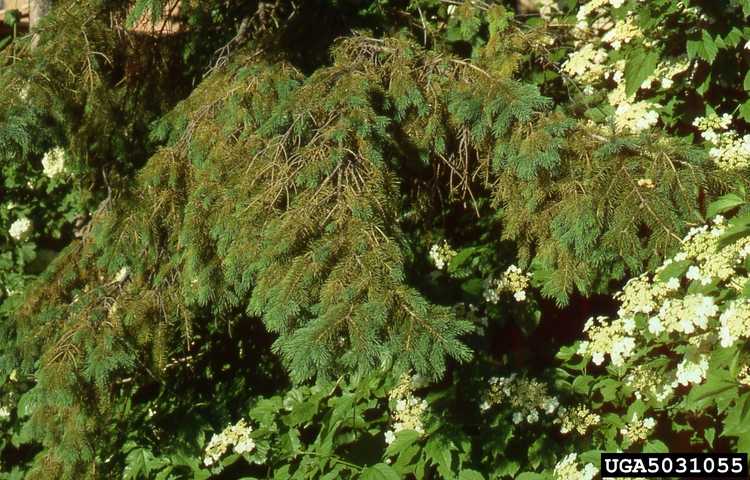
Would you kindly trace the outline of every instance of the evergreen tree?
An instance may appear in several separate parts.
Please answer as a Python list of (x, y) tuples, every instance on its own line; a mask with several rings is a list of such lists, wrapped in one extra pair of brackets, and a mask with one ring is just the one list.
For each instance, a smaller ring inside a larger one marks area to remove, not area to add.
[[(35, 161), (52, 146), (64, 145), (75, 159), (91, 216), (77, 238), (67, 231), (68, 244), (22, 294), (6, 301), (2, 340), (2, 372), (18, 371), (27, 380), (23, 388), (24, 437), (38, 445), (30, 478), (99, 478), (119, 475), (123, 458), (110, 458), (127, 439), (133, 401), (154, 385), (177, 398), (176, 383), (189, 390), (190, 371), (179, 360), (215, 354), (238, 335), (245, 348), (271, 348), (294, 383), (332, 380), (347, 372), (361, 377), (379, 365), (441, 379), (448, 365), (471, 359), (467, 336), (478, 327), (422, 285), (424, 248), (418, 238), (450, 214), (455, 230), (481, 228), (484, 243), (496, 250), (510, 243), (521, 267), (533, 267), (542, 295), (564, 306), (574, 294), (608, 293), (612, 283), (659, 264), (703, 213), (706, 203), (742, 178), (719, 169), (689, 142), (664, 132), (618, 133), (590, 124), (574, 103), (556, 102), (518, 74), (526, 57), (545, 55), (536, 48), (544, 31), (519, 29), (500, 5), (483, 9), (485, 41), (472, 46), (471, 59), (461, 55), (464, 45), (428, 38), (421, 2), (200, 2), (178, 2), (187, 29), (171, 37), (127, 31), (147, 14), (155, 24), (173, 4), (159, 0), (122, 1), (60, 1), (40, 24), (37, 47), (22, 39), (5, 51), (0, 76), (9, 93), (0, 100), (0, 158)], [(242, 357), (242, 369), (257, 369), (261, 353)], [(335, 10), (321, 27), (310, 20)], [(16, 100), (28, 83), (28, 102)], [(248, 397), (262, 390), (248, 381)], [(171, 64), (180, 51), (186, 64)]]

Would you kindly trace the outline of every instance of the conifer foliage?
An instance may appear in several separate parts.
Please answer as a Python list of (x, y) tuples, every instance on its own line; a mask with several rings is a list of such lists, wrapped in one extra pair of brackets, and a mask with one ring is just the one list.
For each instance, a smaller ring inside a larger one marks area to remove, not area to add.
[[(403, 12), (411, 19), (397, 32), (347, 35), (331, 44), (329, 60), (311, 71), (269, 39), (285, 29), (257, 23), (252, 34), (226, 34), (210, 65), (185, 100), (144, 107), (112, 82), (93, 88), (84, 81), (102, 82), (90, 65), (116, 65), (117, 37), (101, 18), (93, 20), (100, 35), (91, 38), (91, 27), (71, 13), (80, 3), (60, 1), (47, 21), (47, 29), (81, 28), (80, 35), (64, 36), (59, 44), (48, 41), (26, 55), (50, 62), (33, 67), (40, 76), (58, 73), (57, 58), (75, 72), (69, 84), (84, 80), (83, 93), (48, 89), (33, 98), (52, 103), (86, 98), (70, 106), (75, 112), (59, 118), (61, 130), (54, 141), (35, 135), (55, 106), (40, 102), (25, 117), (12, 114), (16, 106), (1, 105), (0, 151), (36, 156), (54, 143), (65, 141), (75, 159), (93, 158), (122, 176), (114, 191), (99, 185), (91, 195), (102, 200), (89, 223), (15, 302), (4, 329), (3, 370), (20, 372), (27, 381), (17, 394), (23, 438), (38, 448), (31, 473), (34, 478), (94, 478), (116, 476), (124, 463), (135, 469), (132, 448), (126, 460), (112, 453), (122, 451), (123, 429), (133, 428), (133, 405), (153, 385), (167, 393), (182, 364), (219, 350), (215, 338), (231, 339), (254, 331), (243, 340), (261, 346), (259, 321), (273, 338), (272, 349), (294, 384), (320, 382), (335, 393), (343, 374), (361, 380), (378, 368), (440, 379), (457, 364), (473, 359), (470, 344), (481, 324), (423, 287), (420, 257), (426, 254), (415, 236), (434, 228), (436, 212), (454, 211), (456, 225), (471, 224), (486, 229), (482, 242), (493, 248), (508, 240), (520, 265), (534, 271), (534, 287), (562, 307), (576, 294), (608, 293), (613, 282), (659, 264), (681, 240), (689, 222), (700, 222), (707, 201), (726, 190), (738, 177), (719, 169), (688, 141), (656, 131), (633, 134), (602, 129), (583, 118), (577, 105), (557, 102), (520, 76), (525, 55), (539, 55), (534, 46), (544, 32), (520, 29), (501, 5), (478, 8), (487, 32), (468, 59), (452, 43), (429, 42), (411, 33), (424, 15), (418, 1)], [(81, 130), (119, 131), (118, 145), (101, 147)], [(130, 22), (149, 10), (157, 21), (165, 2), (137, 1)], [(293, 22), (296, 5), (278, 1), (275, 8)], [(98, 108), (108, 104), (126, 119), (122, 124)], [(258, 23), (271, 6), (260, 2), (252, 18)], [(146, 127), (144, 110), (161, 118)], [(262, 370), (257, 363), (229, 369)], [(363, 9), (357, 18), (380, 18)], [(244, 402), (259, 394), (252, 386)], [(22, 78), (19, 67), (6, 77)], [(130, 141), (140, 149), (130, 158)], [(87, 8), (108, 10), (94, 2)]]

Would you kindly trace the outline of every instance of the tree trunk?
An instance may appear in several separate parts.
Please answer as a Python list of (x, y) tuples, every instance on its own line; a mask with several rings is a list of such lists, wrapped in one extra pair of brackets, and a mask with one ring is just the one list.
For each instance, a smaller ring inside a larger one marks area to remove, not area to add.
[(32, 31), (37, 24), (39, 20), (49, 13), (52, 6), (52, 0), (29, 0), (29, 26)]

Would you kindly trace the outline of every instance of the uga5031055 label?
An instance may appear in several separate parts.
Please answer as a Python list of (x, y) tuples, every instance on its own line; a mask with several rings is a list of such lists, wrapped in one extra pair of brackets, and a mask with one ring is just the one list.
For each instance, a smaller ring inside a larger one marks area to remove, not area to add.
[(748, 474), (747, 453), (601, 453), (601, 469), (602, 477), (663, 477), (678, 476), (684, 478), (747, 478)]

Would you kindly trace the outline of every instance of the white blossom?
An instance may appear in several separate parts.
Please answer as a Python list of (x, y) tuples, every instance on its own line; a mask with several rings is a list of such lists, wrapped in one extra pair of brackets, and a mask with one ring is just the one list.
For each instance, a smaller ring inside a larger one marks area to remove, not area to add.
[(617, 106), (615, 114), (615, 124), (618, 130), (625, 131), (629, 131), (636, 133), (649, 129), (657, 123), (659, 119), (658, 113), (653, 109), (655, 105), (652, 103), (643, 101), (632, 103), (622, 103)]
[(30, 232), (32, 228), (32, 224), (30, 220), (25, 217), (21, 217), (12, 223), (9, 230), (9, 234), (13, 239), (17, 240), (21, 240), (27, 236)]
[(676, 379), (673, 383), (673, 387), (680, 385), (686, 386), (690, 384), (700, 384), (705, 378), (708, 368), (708, 360), (706, 355), (701, 355), (696, 361), (692, 361), (686, 358), (677, 366)]
[(649, 332), (655, 335), (658, 335), (665, 330), (658, 316), (656, 316), (649, 318), (648, 323), (648, 328)]
[(126, 280), (130, 273), (130, 269), (126, 266), (120, 269), (117, 273), (114, 278), (114, 282), (117, 283), (122, 283)]
[(456, 251), (452, 249), (445, 239), (442, 245), (438, 244), (433, 245), (430, 250), (429, 255), (438, 270), (444, 269), (446, 265), (450, 263), (450, 262), (457, 253)]
[(65, 153), (63, 149), (59, 147), (57, 147), (47, 152), (46, 152), (42, 159), (43, 171), (44, 175), (50, 178), (54, 178), (64, 172), (65, 166)]
[(598, 470), (593, 464), (588, 463), (582, 467), (584, 468), (580, 470), (576, 453), (570, 453), (554, 466), (553, 475), (554, 480), (592, 480), (597, 475)]
[(255, 449), (256, 444), (251, 437), (252, 429), (243, 418), (234, 425), (230, 425), (218, 434), (214, 433), (211, 438), (205, 450), (204, 465), (210, 466), (216, 463), (226, 452), (231, 446), (236, 454), (241, 454), (248, 453)]

